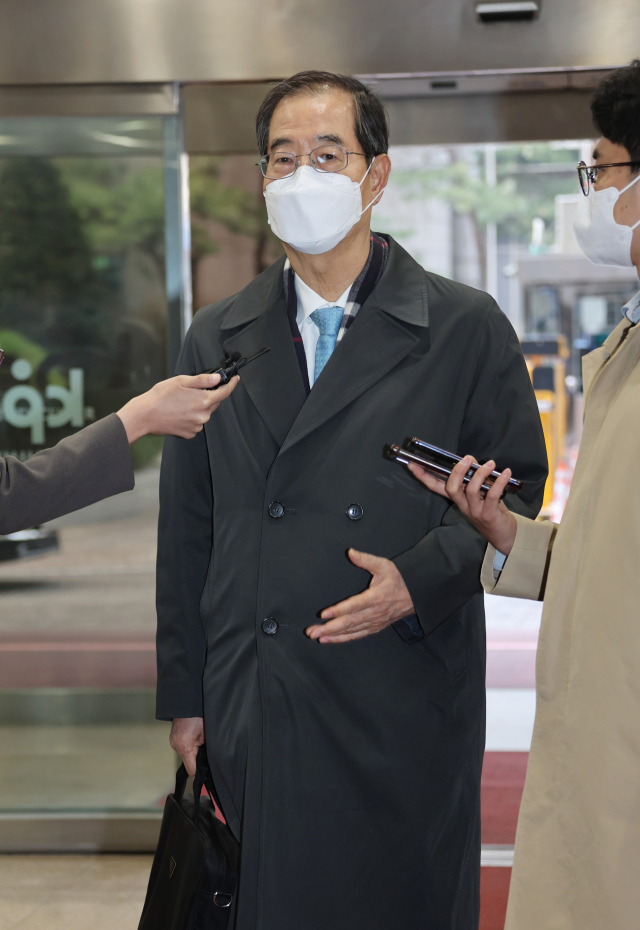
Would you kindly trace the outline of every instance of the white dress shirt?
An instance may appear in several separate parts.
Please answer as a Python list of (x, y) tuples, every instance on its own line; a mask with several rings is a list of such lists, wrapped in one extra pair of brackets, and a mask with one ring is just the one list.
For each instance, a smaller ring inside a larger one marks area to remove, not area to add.
[(635, 296), (622, 307), (622, 312), (633, 324), (640, 322), (640, 290)]
[(336, 301), (328, 301), (319, 295), (303, 282), (298, 275), (294, 275), (297, 300), (297, 312), (296, 321), (302, 340), (306, 358), (309, 381), (310, 387), (314, 385), (315, 358), (316, 348), (320, 333), (318, 328), (310, 316), (315, 310), (326, 307), (340, 307), (345, 310), (352, 284), (348, 286), (342, 295)]

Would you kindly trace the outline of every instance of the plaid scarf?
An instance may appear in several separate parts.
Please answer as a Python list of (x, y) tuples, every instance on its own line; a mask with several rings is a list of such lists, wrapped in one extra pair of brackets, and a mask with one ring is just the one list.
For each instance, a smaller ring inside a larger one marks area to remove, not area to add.
[[(351, 287), (337, 337), (336, 344), (342, 339), (353, 322), (357, 313), (376, 285), (385, 267), (389, 248), (387, 241), (380, 236), (372, 232), (370, 236), (370, 246), (368, 258), (362, 270)], [(310, 389), (308, 374), (307, 361), (302, 340), (296, 320), (298, 307), (294, 272), (287, 258), (283, 269), (285, 299), (287, 304), (290, 327), (298, 360), (306, 391), (309, 395)]]

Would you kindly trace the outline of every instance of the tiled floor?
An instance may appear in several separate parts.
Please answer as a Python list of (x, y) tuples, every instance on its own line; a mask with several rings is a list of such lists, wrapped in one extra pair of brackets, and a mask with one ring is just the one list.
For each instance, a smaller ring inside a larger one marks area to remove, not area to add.
[[(8, 856), (0, 856), (0, 930), (88, 930), (133, 930), (137, 929), (152, 860), (150, 856), (89, 855), (85, 856)], [(480, 930), (497, 930), (503, 924), (510, 869), (482, 869), (482, 901)]]
[[(485, 596), (487, 622), (487, 735), (482, 784), (482, 842), (487, 845), (483, 858), (488, 863), (487, 849), (495, 853), (513, 845), (535, 714), (535, 659), (542, 604), (536, 602), (506, 598)], [(495, 866), (482, 868), (480, 930), (503, 930), (511, 875), (511, 867)]]
[(0, 856), (0, 930), (88, 930), (133, 930), (137, 928), (144, 899), (151, 863), (151, 856), (120, 856), (114, 855), (88, 856), (5, 856)]
[(511, 872), (511, 868), (481, 868), (481, 875), (480, 894), (481, 900), (479, 930), (503, 930), (506, 912)]
[(483, 846), (487, 845), (492, 847), (513, 846), (515, 840), (516, 826), (524, 785), (529, 753), (521, 752), (487, 752), (483, 764), (481, 797), (482, 805), (482, 818), (481, 833)]

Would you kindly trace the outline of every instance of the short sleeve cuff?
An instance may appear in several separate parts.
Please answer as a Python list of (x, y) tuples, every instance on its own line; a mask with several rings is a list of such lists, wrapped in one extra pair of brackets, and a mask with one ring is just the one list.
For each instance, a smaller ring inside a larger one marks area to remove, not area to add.
[(517, 524), (517, 532), (513, 547), (507, 559), (492, 546), (488, 545), (481, 571), (481, 581), (485, 592), (497, 595), (537, 600), (543, 599), (553, 543), (558, 527), (547, 520), (538, 522), (514, 513)]

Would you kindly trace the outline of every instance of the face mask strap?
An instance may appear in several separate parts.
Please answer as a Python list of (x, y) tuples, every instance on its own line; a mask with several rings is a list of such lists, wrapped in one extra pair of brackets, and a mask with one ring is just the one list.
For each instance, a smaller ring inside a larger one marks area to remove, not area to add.
[(361, 181), (360, 183), (359, 181), (359, 187), (361, 187), (370, 171), (377, 156), (374, 156)]
[[(362, 209), (361, 215), (364, 215), (365, 212), (375, 204), (375, 203), (381, 196), (384, 191), (384, 187), (370, 202), (367, 206)], [(374, 156), (368, 168), (359, 185), (361, 187), (370, 171), (377, 156)]]
[(618, 192), (620, 196), (640, 181), (640, 173), (638, 173), (637, 177), (631, 181), (628, 185)]
[[(611, 187), (604, 188), (600, 191), (595, 190), (595, 188), (592, 188), (594, 194), (601, 193), (605, 193), (612, 190), (616, 192), (616, 200), (624, 193), (640, 181), (640, 174), (621, 190)], [(640, 226), (640, 219), (634, 225), (627, 227), (633, 231)], [(618, 224), (616, 220), (616, 225), (625, 225), (623, 224)]]
[(372, 200), (367, 206), (363, 208), (361, 216), (362, 215), (368, 210), (368, 209), (372, 207), (382, 194), (385, 190), (383, 188)]
[[(634, 179), (626, 186), (618, 192), (618, 196), (620, 196), (640, 181), (640, 173), (638, 173), (638, 176)], [(629, 227), (632, 231), (640, 226), (640, 219), (635, 224)]]

